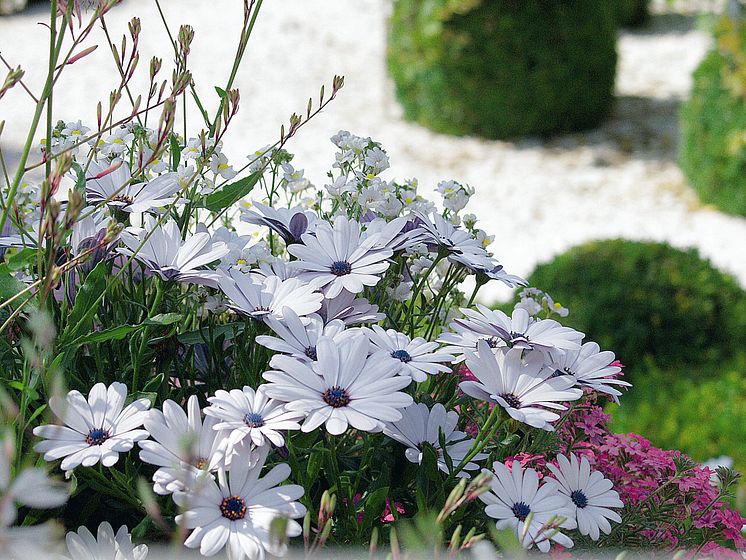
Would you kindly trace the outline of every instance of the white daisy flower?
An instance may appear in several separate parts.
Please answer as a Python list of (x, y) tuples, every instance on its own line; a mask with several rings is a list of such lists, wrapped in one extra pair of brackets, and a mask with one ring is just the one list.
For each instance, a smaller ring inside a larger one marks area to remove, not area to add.
[(449, 261), (462, 264), (470, 268), (477, 266), (486, 266), (489, 255), (482, 245), (469, 231), (460, 229), (436, 212), (432, 213), (432, 218), (426, 214), (414, 211), (417, 218), (417, 224), (421, 233), (421, 241), (431, 247), (431, 251), (436, 252), (441, 249), (447, 251)]
[(187, 413), (173, 400), (165, 400), (162, 411), (150, 410), (143, 424), (153, 440), (138, 441), (141, 450), (139, 456), (142, 461), (159, 467), (153, 476), (154, 492), (160, 495), (165, 495), (182, 490), (192, 484), (194, 478), (204, 472), (215, 472), (223, 457), (222, 447), (224, 435), (212, 429), (217, 422), (214, 418), (205, 418), (203, 423), (197, 396), (193, 395), (187, 400)]
[(518, 348), (493, 352), (486, 341), (480, 339), (476, 352), (466, 351), (466, 365), (478, 381), (462, 381), (459, 386), (463, 392), (477, 399), (499, 405), (505, 409), (512, 418), (536, 428), (553, 431), (552, 423), (558, 419), (559, 415), (544, 409), (566, 410), (565, 406), (559, 403), (579, 399), (582, 395), (582, 390), (574, 388), (574, 380), (568, 376), (554, 377), (552, 369), (546, 368), (541, 354), (537, 352), (529, 352), (522, 358), (523, 351)]
[(256, 337), (256, 342), (274, 351), (290, 355), (304, 362), (316, 361), (316, 346), (320, 337), (325, 336), (336, 340), (337, 336), (345, 332), (346, 325), (340, 320), (334, 320), (325, 325), (320, 316), (314, 313), (307, 317), (307, 324), (304, 324), (291, 308), (287, 307), (284, 311), (282, 322), (271, 315), (266, 318), (266, 323), (279, 337), (261, 335)]
[(556, 376), (565, 375), (572, 376), (579, 387), (586, 387), (609, 395), (618, 403), (618, 398), (622, 393), (612, 386), (621, 386), (628, 387), (632, 384), (613, 377), (621, 372), (621, 368), (612, 364), (615, 360), (615, 354), (610, 351), (600, 351), (600, 347), (594, 342), (589, 342), (582, 345), (581, 349), (562, 352), (552, 351), (550, 354), (552, 359), (550, 367), (554, 368)]
[(146, 183), (131, 183), (130, 169), (127, 163), (122, 163), (115, 171), (102, 175), (107, 170), (93, 160), (88, 169), (86, 187), (86, 198), (88, 203), (93, 205), (102, 204), (130, 213), (138, 213), (150, 211), (170, 205), (174, 202), (176, 193), (181, 189), (176, 173), (168, 173), (161, 175)]
[(100, 150), (102, 154), (108, 157), (115, 156), (123, 153), (134, 140), (134, 134), (125, 126), (121, 126), (114, 130), (108, 137), (103, 140), (103, 145), (101, 145)]
[[(441, 431), (446, 443), (446, 452), (455, 467), (470, 453), (474, 441), (463, 432), (456, 430), (459, 417), (456, 411), (446, 412), (445, 407), (439, 403), (435, 404), (431, 410), (423, 403), (415, 403), (401, 410), (402, 420), (386, 424), (383, 430), (385, 434), (406, 446), (405, 456), (410, 462), (420, 464), (423, 456), (423, 443), (429, 443), (436, 450), (438, 457), (437, 464), (439, 469), (448, 475), (449, 471), (440, 443)], [(470, 475), (464, 471), (479, 469), (478, 464), (469, 461), (458, 476), (463, 478)], [(477, 461), (485, 459), (489, 455), (479, 452), (472, 460)]]
[(223, 179), (228, 180), (232, 179), (238, 174), (229, 163), (227, 157), (223, 154), (216, 151), (212, 155), (210, 165), (211, 171), (216, 175), (220, 175)]
[(606, 478), (598, 471), (592, 471), (588, 459), (584, 457), (579, 461), (575, 454), (571, 454), (569, 460), (563, 455), (557, 455), (558, 467), (550, 463), (546, 464), (555, 477), (559, 486), (558, 491), (569, 499), (568, 506), (572, 512), (579, 532), (584, 535), (588, 535), (595, 541), (599, 540), (600, 532), (608, 535), (611, 531), (610, 520), (620, 524), (621, 516), (610, 508), (622, 508), (624, 505), (610, 480)]
[(279, 544), (270, 536), (270, 527), (273, 520), (278, 517), (288, 518), (286, 536), (291, 537), (300, 535), (302, 531), (300, 524), (293, 520), (305, 516), (306, 508), (297, 501), (305, 491), (298, 485), (277, 486), (289, 477), (291, 470), (287, 464), (278, 464), (261, 479), (260, 475), (266, 456), (266, 451), (257, 464), (249, 456), (249, 448), (242, 448), (239, 455), (234, 458), (230, 472), (218, 470), (218, 482), (208, 478), (193, 492), (174, 495), (174, 500), (185, 512), (176, 517), (176, 523), (187, 529), (194, 529), (184, 543), (188, 548), (198, 548), (203, 556), (212, 556), (227, 546), (230, 560), (254, 559), (263, 560), (267, 555), (284, 556), (288, 546)]
[(342, 320), (347, 326), (368, 323), (377, 323), (385, 318), (385, 314), (379, 312), (379, 307), (374, 304), (370, 304), (366, 298), (358, 298), (353, 294), (344, 289), (339, 295), (332, 299), (325, 298), (319, 311), (319, 315), (328, 323), (337, 319)]
[(301, 278), (318, 282), (319, 287), (324, 287), (326, 298), (334, 298), (344, 290), (356, 294), (362, 292), (365, 286), (375, 286), (380, 280), (380, 275), (387, 270), (389, 264), (388, 260), (394, 253), (389, 249), (379, 248), (377, 244), (381, 239), (381, 232), (369, 236), (360, 231), (360, 224), (341, 215), (336, 217), (333, 226), (325, 222), (319, 222), (313, 235), (309, 234), (302, 234), (303, 244), (288, 245), (287, 251), (299, 259), (290, 264), (302, 271)]
[(57, 396), (50, 397), (49, 408), (64, 425), (44, 425), (36, 427), (32, 432), (45, 440), (34, 445), (34, 450), (44, 454), (44, 459), (48, 461), (64, 458), (61, 463), (62, 470), (69, 471), (80, 465), (87, 467), (100, 463), (106, 467), (110, 467), (118, 461), (119, 453), (127, 452), (131, 450), (135, 442), (147, 438), (149, 434), (146, 430), (140, 428), (147, 417), (150, 401), (145, 398), (139, 399), (124, 408), (124, 404), (127, 394), (127, 387), (122, 383), (114, 382), (108, 388), (102, 383), (95, 384), (90, 391), (87, 400), (76, 390), (70, 391), (65, 400)]
[(506, 347), (515, 347), (529, 350), (536, 349), (547, 352), (553, 349), (566, 350), (578, 350), (584, 334), (550, 319), (539, 320), (532, 318), (524, 308), (515, 308), (510, 318), (500, 310), (492, 310), (482, 304), (476, 304), (477, 310), (466, 308), (459, 309), (466, 317), (454, 320), (449, 326), (453, 332), (445, 333), (438, 340), (447, 345), (444, 350), (463, 355), (465, 350), (474, 349), (478, 340), (486, 340), (491, 348)]
[(147, 215), (144, 228), (126, 228), (119, 237), (126, 247), (117, 250), (124, 255), (132, 256), (166, 281), (175, 281), (196, 283), (216, 287), (221, 277), (216, 271), (204, 270), (203, 267), (223, 257), (229, 250), (225, 243), (213, 241), (209, 233), (201, 230), (183, 241), (178, 225), (173, 219), (162, 225), (157, 225), (155, 218)]
[[(574, 515), (568, 505), (568, 499), (558, 491), (558, 487), (555, 481), (547, 480), (540, 487), (538, 473), (532, 468), (523, 469), (517, 461), (512, 464), (512, 471), (503, 463), (493, 462), (493, 477), (490, 484), (491, 490), (478, 496), (486, 504), (485, 513), (490, 517), (497, 519), (496, 529), (512, 529), (525, 549), (535, 546), (541, 551), (547, 553), (550, 548), (550, 540), (568, 548), (572, 547), (574, 542), (556, 529), (561, 528), (575, 529)], [(530, 523), (525, 525), (531, 513)], [(485, 468), (482, 472), (491, 472)]]
[(301, 430), (307, 433), (325, 423), (327, 432), (335, 436), (345, 432), (349, 425), (359, 430), (370, 432), (382, 431), (385, 422), (392, 422), (402, 419), (400, 410), (413, 402), (412, 396), (399, 391), (411, 383), (411, 377), (398, 375), (399, 366), (395, 362), (378, 360), (368, 356), (369, 341), (363, 334), (356, 336), (345, 338), (337, 343), (326, 337), (320, 338), (317, 343), (317, 361), (311, 364), (305, 364), (289, 356), (275, 355), (269, 365), (277, 370), (264, 373), (264, 378), (270, 382), (265, 391), (269, 396), (288, 403), (287, 409), (300, 411), (307, 415)]
[(69, 555), (68, 560), (144, 560), (148, 554), (148, 548), (145, 544), (134, 546), (126, 526), (122, 525), (115, 535), (112, 527), (108, 522), (104, 522), (99, 525), (96, 538), (86, 527), (80, 527), (77, 532), (69, 532), (66, 536), (66, 542)]
[[(101, 211), (91, 213), (79, 220), (73, 225), (70, 240), (70, 245), (72, 256), (78, 256), (86, 250), (93, 248), (100, 244), (106, 236), (111, 218)], [(95, 261), (99, 260), (107, 250), (105, 246), (99, 250), (95, 251), (90, 260)], [(84, 209), (84, 213), (88, 210)]]
[(253, 224), (266, 226), (278, 233), (287, 244), (298, 243), (304, 233), (313, 232), (317, 219), (315, 214), (298, 206), (287, 208), (268, 206), (253, 200), (249, 208), (241, 208), (241, 220)]
[(231, 307), (238, 312), (257, 319), (263, 319), (269, 316), (273, 316), (278, 319), (282, 319), (285, 308), (291, 309), (299, 316), (305, 316), (319, 310), (324, 295), (317, 291), (318, 286), (314, 284), (308, 284), (297, 278), (290, 278), (283, 280), (276, 276), (270, 276), (263, 278), (232, 268), (221, 279), (219, 286), (231, 302)]
[(455, 359), (453, 355), (443, 352), (435, 352), (439, 347), (438, 342), (427, 342), (422, 336), (410, 340), (408, 336), (393, 329), (385, 330), (379, 326), (375, 325), (370, 328), (364, 327), (363, 330), (372, 344), (371, 353), (376, 357), (386, 360), (392, 360), (400, 366), (401, 373), (410, 377), (417, 382), (425, 381), (428, 376), (451, 371), (451, 367), (443, 363), (450, 363)]
[(255, 390), (245, 385), (242, 390), (234, 389), (229, 392), (224, 390), (217, 390), (214, 396), (207, 398), (211, 405), (205, 409), (205, 414), (215, 419), (214, 430), (225, 430), (229, 432), (228, 437), (229, 446), (233, 447), (242, 441), (249, 441), (258, 447), (271, 444), (280, 448), (286, 443), (282, 433), (286, 430), (299, 430), (300, 426), (297, 420), (303, 417), (302, 413), (288, 410), (283, 402), (268, 398), (266, 394), (266, 385), (261, 385)]

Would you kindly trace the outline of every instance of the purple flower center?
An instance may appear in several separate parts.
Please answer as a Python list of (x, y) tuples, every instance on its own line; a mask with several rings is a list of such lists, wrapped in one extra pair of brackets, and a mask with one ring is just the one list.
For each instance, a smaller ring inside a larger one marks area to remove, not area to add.
[(405, 350), (399, 349), (401, 350), (396, 350), (391, 353), (392, 357), (399, 360), (404, 363), (409, 363), (412, 359), (409, 353)]
[(235, 495), (224, 499), (220, 505), (220, 509), (222, 516), (230, 520), (234, 521), (243, 519), (245, 517), (247, 509), (244, 499)]
[(588, 499), (584, 493), (580, 490), (576, 490), (572, 492), (570, 497), (573, 503), (579, 508), (585, 508), (588, 504)]
[(306, 348), (304, 352), (306, 356), (310, 359), (314, 361), (317, 360), (317, 351), (316, 346), (310, 346)]
[(334, 386), (322, 393), (322, 398), (324, 402), (333, 408), (339, 408), (347, 406), (351, 400), (349, 395), (344, 387)]
[(337, 276), (342, 276), (350, 274), (352, 270), (351, 264), (346, 261), (336, 261), (331, 264), (330, 269), (331, 273)]
[(514, 408), (520, 408), (522, 403), (518, 397), (513, 393), (509, 392), (499, 394), (500, 397), (506, 402), (509, 407)]
[(108, 431), (103, 429), (93, 428), (95, 429), (90, 430), (88, 435), (86, 436), (85, 441), (89, 446), (101, 446), (110, 436)]
[(496, 337), (492, 337), (485, 339), (485, 340), (490, 348), (497, 348), (501, 340), (500, 338)]
[(265, 425), (264, 424), (263, 417), (257, 413), (252, 412), (245, 414), (243, 420), (246, 425), (250, 428), (259, 428)]
[(526, 520), (531, 511), (529, 506), (523, 502), (518, 502), (513, 505), (512, 510), (513, 514), (522, 522)]

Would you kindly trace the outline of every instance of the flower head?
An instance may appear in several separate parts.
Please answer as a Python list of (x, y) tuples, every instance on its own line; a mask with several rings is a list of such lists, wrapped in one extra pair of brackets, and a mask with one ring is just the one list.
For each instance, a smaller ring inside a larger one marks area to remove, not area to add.
[(96, 538), (86, 527), (80, 527), (77, 532), (69, 532), (66, 536), (66, 542), (70, 560), (144, 560), (148, 554), (148, 546), (144, 545), (133, 546), (127, 527), (122, 525), (115, 535), (111, 525), (106, 521), (99, 525)]
[(560, 493), (554, 480), (548, 480), (540, 486), (537, 472), (533, 469), (524, 469), (514, 462), (511, 471), (504, 463), (497, 462), (493, 463), (493, 477), (490, 485), (491, 490), (478, 496), (486, 505), (485, 512), (488, 516), (498, 520), (496, 525), (499, 530), (509, 528), (513, 530), (524, 548), (536, 547), (543, 552), (549, 552), (551, 540), (567, 548), (574, 546), (573, 540), (557, 530), (558, 528), (575, 528), (574, 516), (568, 505), (568, 498)]
[(569, 460), (563, 455), (557, 456), (558, 467), (550, 463), (546, 466), (553, 474), (559, 485), (558, 491), (569, 499), (568, 506), (574, 513), (579, 532), (584, 535), (589, 535), (594, 541), (598, 540), (601, 532), (608, 534), (612, 531), (609, 520), (621, 523), (621, 516), (610, 508), (622, 508), (623, 504), (617, 492), (613, 490), (613, 483), (599, 472), (591, 470), (588, 459), (584, 457), (579, 460), (575, 454), (571, 454)]
[(166, 173), (144, 183), (132, 183), (129, 166), (124, 162), (114, 170), (110, 172), (93, 160), (88, 169), (86, 187), (86, 198), (88, 203), (93, 205), (102, 204), (130, 213), (138, 213), (150, 211), (170, 205), (174, 202), (176, 193), (181, 189), (176, 173)]
[(546, 409), (566, 410), (566, 407), (559, 403), (578, 399), (583, 395), (581, 390), (572, 388), (575, 382), (565, 376), (553, 378), (553, 371), (545, 367), (542, 355), (537, 352), (529, 352), (523, 358), (523, 351), (518, 348), (493, 352), (486, 341), (480, 340), (476, 352), (468, 351), (466, 365), (478, 381), (462, 381), (459, 386), (463, 392), (478, 399), (500, 405), (514, 418), (533, 427), (554, 431), (551, 423), (559, 419), (559, 415)]
[(269, 365), (276, 369), (265, 373), (264, 377), (269, 383), (266, 390), (267, 395), (288, 403), (287, 409), (303, 412), (306, 416), (301, 430), (308, 433), (324, 423), (329, 434), (338, 435), (344, 433), (350, 425), (359, 430), (371, 432), (382, 431), (385, 422), (397, 421), (402, 418), (400, 410), (413, 402), (411, 396), (399, 391), (411, 383), (411, 377), (398, 375), (399, 366), (394, 362), (376, 360), (368, 355), (369, 340), (362, 335), (347, 337), (337, 343), (326, 337), (320, 338), (317, 344), (317, 361), (311, 364), (304, 364), (289, 356), (275, 355)]
[[(438, 455), (437, 465), (439, 469), (447, 474), (450, 472), (440, 444), (440, 436), (442, 432), (446, 447), (446, 452), (454, 466), (459, 464), (471, 450), (474, 440), (468, 437), (463, 432), (456, 430), (459, 414), (455, 411), (446, 411), (445, 407), (439, 403), (435, 404), (431, 410), (423, 403), (415, 403), (401, 410), (402, 420), (386, 424), (384, 430), (385, 434), (406, 446), (405, 456), (410, 462), (420, 464), (423, 457), (423, 444), (428, 443), (433, 447)], [(469, 476), (465, 471), (479, 469), (478, 464), (469, 461), (458, 476)], [(488, 458), (485, 453), (479, 453), (472, 459), (478, 461)]]
[(252, 559), (264, 559), (267, 553), (277, 556), (283, 556), (287, 547), (279, 544), (271, 537), (270, 528), (273, 520), (278, 517), (288, 518), (286, 535), (290, 537), (299, 535), (302, 531), (301, 527), (294, 519), (305, 516), (306, 508), (297, 501), (304, 493), (303, 487), (296, 485), (277, 486), (288, 478), (291, 471), (287, 464), (276, 465), (263, 477), (259, 477), (266, 458), (266, 451), (257, 462), (250, 457), (249, 447), (243, 447), (237, 456), (232, 460), (230, 472), (219, 470), (217, 482), (212, 479), (204, 479), (201, 484), (189, 492), (174, 495), (174, 499), (178, 505), (184, 508), (184, 513), (176, 517), (177, 524), (187, 529), (194, 529), (184, 543), (188, 548), (199, 548), (202, 555), (211, 556), (227, 546), (231, 560)]
[(618, 398), (622, 393), (613, 386), (629, 387), (631, 384), (615, 377), (621, 372), (621, 367), (614, 365), (615, 357), (613, 352), (607, 351), (601, 352), (599, 346), (594, 342), (589, 342), (582, 345), (580, 349), (563, 351), (551, 351), (552, 360), (551, 367), (555, 369), (556, 375), (568, 375), (573, 377), (579, 387), (586, 387), (610, 395), (618, 404)]
[(314, 313), (307, 317), (306, 325), (288, 306), (284, 311), (282, 322), (271, 315), (266, 318), (266, 323), (279, 337), (262, 335), (256, 337), (256, 342), (274, 351), (290, 355), (304, 362), (311, 362), (316, 360), (317, 356), (316, 346), (320, 337), (325, 336), (334, 339), (346, 332), (344, 323), (340, 320), (331, 320), (326, 326), (320, 316)]
[(124, 402), (127, 395), (127, 387), (122, 383), (114, 382), (108, 388), (102, 383), (95, 384), (90, 392), (87, 400), (76, 390), (70, 391), (65, 401), (56, 395), (49, 400), (49, 405), (56, 417), (62, 421), (64, 425), (45, 425), (36, 427), (32, 433), (45, 439), (34, 446), (35, 451), (43, 453), (45, 460), (52, 461), (64, 457), (60, 467), (67, 472), (81, 465), (88, 467), (100, 463), (106, 467), (116, 464), (120, 453), (131, 450), (135, 442), (147, 438), (149, 434), (146, 430), (140, 428), (145, 420), (150, 406), (149, 400), (144, 398), (137, 400), (124, 408)]
[(276, 208), (253, 201), (250, 208), (241, 208), (242, 220), (255, 225), (264, 225), (277, 232), (287, 244), (297, 243), (301, 241), (301, 235), (312, 232), (318, 219), (315, 214), (298, 206), (290, 208)]

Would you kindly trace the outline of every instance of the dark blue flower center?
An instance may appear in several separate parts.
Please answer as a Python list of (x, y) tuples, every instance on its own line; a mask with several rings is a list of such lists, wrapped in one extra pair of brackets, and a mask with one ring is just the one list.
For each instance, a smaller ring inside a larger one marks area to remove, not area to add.
[(316, 346), (310, 346), (305, 349), (305, 355), (312, 360), (317, 360), (317, 351)]
[(222, 516), (230, 520), (234, 521), (243, 519), (245, 517), (247, 509), (244, 499), (235, 495), (224, 499), (220, 505), (220, 509)]
[(485, 339), (487, 343), (490, 348), (497, 348), (501, 340), (500, 338), (496, 337), (492, 337)]
[(512, 510), (513, 514), (522, 522), (526, 520), (531, 511), (529, 506), (523, 502), (518, 502), (513, 505)]
[(518, 397), (513, 393), (509, 392), (498, 394), (507, 403), (509, 407), (514, 408), (520, 408), (522, 403)]
[(401, 361), (405, 363), (411, 362), (412, 358), (409, 353), (405, 350), (399, 349), (401, 350), (396, 350), (391, 353), (392, 357)]
[(352, 270), (351, 264), (346, 261), (334, 261), (330, 267), (330, 272), (337, 276), (341, 276), (350, 274)]
[(588, 504), (588, 499), (584, 493), (580, 490), (576, 490), (571, 493), (571, 499), (574, 504), (579, 508), (585, 508)]
[(339, 408), (347, 406), (351, 399), (347, 392), (344, 388), (337, 386), (333, 386), (322, 393), (322, 398), (324, 402), (333, 408)]
[(259, 428), (265, 425), (262, 416), (257, 413), (251, 412), (246, 414), (245, 413), (243, 420), (246, 425), (250, 428)]
[(101, 446), (110, 436), (108, 431), (103, 429), (95, 428), (90, 430), (88, 435), (86, 436), (85, 441), (89, 446)]

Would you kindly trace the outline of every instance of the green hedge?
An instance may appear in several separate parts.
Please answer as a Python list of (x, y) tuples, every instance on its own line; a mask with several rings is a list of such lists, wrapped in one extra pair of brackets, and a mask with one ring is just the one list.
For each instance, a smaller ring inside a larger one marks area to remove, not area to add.
[[(680, 153), (681, 167), (703, 202), (714, 204), (725, 212), (746, 215), (746, 98), (742, 95), (735, 96), (724, 83), (723, 77), (736, 68), (731, 56), (716, 49), (707, 55), (695, 72), (690, 98), (683, 106), (681, 112), (681, 127), (682, 139)], [(741, 67), (739, 72), (745, 72), (746, 68)]]
[(652, 367), (647, 369), (645, 376), (637, 376), (634, 388), (626, 393), (622, 398), (620, 407), (613, 407), (612, 429), (616, 432), (639, 432), (660, 447), (668, 449), (679, 449), (700, 462), (726, 454), (734, 459), (736, 468), (746, 469), (746, 365), (742, 361), (737, 364), (725, 365), (719, 362), (695, 373), (696, 380), (682, 371), (663, 371)]
[(633, 369), (644, 364), (647, 356), (659, 366), (679, 368), (684, 376), (695, 365), (718, 364), (735, 354), (736, 350), (746, 348), (746, 294), (731, 276), (721, 273), (707, 261), (700, 258), (696, 250), (680, 251), (665, 244), (636, 242), (621, 240), (607, 240), (587, 244), (574, 248), (547, 264), (540, 265), (529, 278), (530, 284), (548, 291), (554, 299), (570, 309), (570, 315), (561, 322), (587, 333), (586, 340), (594, 340), (604, 349), (613, 350), (621, 361)]
[(474, 134), (490, 138), (501, 138), (575, 130), (595, 126), (609, 111), (612, 103), (616, 61), (616, 8), (613, 2), (602, 0), (539, 0), (528, 2), (517, 0), (395, 0), (389, 39), (388, 65), (407, 118), (439, 132), (459, 135)]

